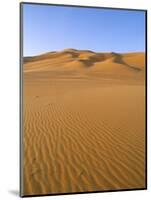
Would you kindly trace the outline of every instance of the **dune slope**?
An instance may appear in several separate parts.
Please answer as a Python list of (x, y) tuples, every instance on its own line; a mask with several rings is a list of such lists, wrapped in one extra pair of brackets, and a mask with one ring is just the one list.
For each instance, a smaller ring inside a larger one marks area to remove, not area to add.
[(24, 195), (28, 195), (54, 193), (64, 193), (111, 190), (145, 188), (145, 57), (144, 53), (138, 53), (118, 54), (113, 52), (109, 53), (97, 53), (85, 50), (66, 49), (59, 52), (50, 52), (39, 56), (24, 58), (23, 75), (24, 86), (23, 123), (23, 131), (24, 149), (23, 153), (24, 161), (24, 181)]

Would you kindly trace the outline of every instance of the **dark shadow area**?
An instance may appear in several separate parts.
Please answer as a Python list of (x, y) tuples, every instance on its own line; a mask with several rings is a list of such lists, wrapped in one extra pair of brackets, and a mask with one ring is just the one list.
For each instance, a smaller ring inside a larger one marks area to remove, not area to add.
[(117, 53), (112, 52), (112, 55), (115, 56), (114, 61), (114, 62), (119, 64), (123, 64), (131, 69), (135, 70), (136, 71), (140, 71), (142, 70), (134, 66), (129, 65), (125, 62), (124, 61), (122, 57), (123, 56)]

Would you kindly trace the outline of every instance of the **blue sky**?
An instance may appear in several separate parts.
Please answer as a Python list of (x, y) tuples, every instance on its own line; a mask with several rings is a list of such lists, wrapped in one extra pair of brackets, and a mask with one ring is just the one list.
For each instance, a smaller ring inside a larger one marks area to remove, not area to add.
[(50, 51), (57, 51), (62, 50), (66, 48), (85, 49), (92, 50), (98, 52), (122, 52), (145, 51), (145, 11), (136, 11), (105, 9), (88, 8), (74, 7), (63, 7), (43, 5), (27, 4), (23, 4), (23, 47), (24, 56), (30, 56), (39, 54)]

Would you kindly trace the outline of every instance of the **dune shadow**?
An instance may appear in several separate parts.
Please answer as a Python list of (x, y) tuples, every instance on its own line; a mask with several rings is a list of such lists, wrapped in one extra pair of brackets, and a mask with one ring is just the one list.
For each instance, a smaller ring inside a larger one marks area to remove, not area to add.
[(119, 53), (112, 52), (113, 53), (111, 54), (115, 56), (114, 61), (116, 63), (126, 65), (124, 66), (128, 67), (133, 70), (137, 71), (141, 71), (142, 70), (134, 66), (130, 65), (127, 64), (123, 59), (122, 55), (118, 54)]
[(93, 64), (93, 62), (91, 60), (87, 59), (88, 60), (84, 59), (86, 60), (82, 59), (77, 60), (82, 63), (87, 67), (91, 67)]

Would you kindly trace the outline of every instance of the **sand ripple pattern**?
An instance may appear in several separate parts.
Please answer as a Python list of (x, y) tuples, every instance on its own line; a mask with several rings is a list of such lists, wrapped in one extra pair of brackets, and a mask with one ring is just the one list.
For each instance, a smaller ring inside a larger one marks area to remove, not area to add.
[(144, 188), (146, 183), (145, 170), (145, 86), (145, 53), (135, 53), (119, 54), (114, 52), (104, 53), (86, 50), (66, 49), (58, 52), (50, 52), (37, 56), (24, 58), (24, 77), (23, 130), (23, 195), (28, 195), (81, 192)]
[[(71, 83), (66, 82), (57, 86), (52, 84), (51, 96), (47, 91), (42, 95), (35, 96), (35, 94), (30, 95), (25, 98), (24, 109), (24, 185), (24, 195), (55, 193), (69, 193), (74, 192), (97, 191), (122, 189), (143, 188), (145, 185), (145, 140), (144, 97), (144, 86), (132, 86), (97, 87), (91, 83), (91, 87), (83, 87), (72, 90), (71, 88), (76, 86)], [(53, 88), (60, 87), (61, 89), (66, 88), (61, 96), (53, 96)]]

